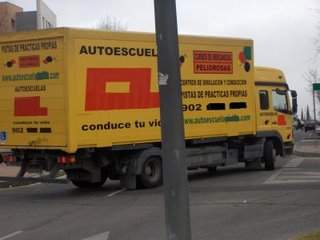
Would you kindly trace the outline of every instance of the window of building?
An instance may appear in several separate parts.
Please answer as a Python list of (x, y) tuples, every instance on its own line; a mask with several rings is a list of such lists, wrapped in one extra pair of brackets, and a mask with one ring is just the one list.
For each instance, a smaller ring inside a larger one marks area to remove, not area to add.
[(273, 106), (276, 111), (283, 112), (288, 112), (289, 110), (288, 101), (286, 91), (277, 90), (273, 90), (272, 93), (272, 98)]
[(260, 109), (265, 110), (269, 109), (269, 100), (268, 91), (264, 90), (260, 90), (259, 92), (260, 104)]
[(11, 19), (11, 25), (12, 29), (15, 29), (16, 28), (16, 24), (15, 19)]

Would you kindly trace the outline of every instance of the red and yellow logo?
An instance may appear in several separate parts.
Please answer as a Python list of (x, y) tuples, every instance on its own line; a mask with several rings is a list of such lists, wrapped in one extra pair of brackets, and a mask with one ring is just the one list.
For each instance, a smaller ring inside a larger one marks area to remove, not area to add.
[(159, 98), (159, 92), (150, 92), (151, 86), (151, 69), (143, 68), (91, 68), (87, 70), (87, 83), (86, 92), (85, 111), (97, 111), (121, 109), (133, 109), (156, 108), (160, 107)]

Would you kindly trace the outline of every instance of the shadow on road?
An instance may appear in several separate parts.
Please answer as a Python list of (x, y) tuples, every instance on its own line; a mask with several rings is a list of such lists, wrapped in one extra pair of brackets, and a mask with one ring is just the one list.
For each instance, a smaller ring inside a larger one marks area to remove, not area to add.
[(232, 177), (236, 176), (243, 175), (253, 174), (258, 171), (264, 171), (264, 169), (246, 169), (245, 167), (241, 166), (236, 166), (232, 167), (229, 167), (219, 168), (214, 172), (210, 172), (205, 169), (198, 170), (192, 171), (189, 172), (188, 177), (189, 181), (196, 181), (207, 180), (213, 178), (218, 179), (224, 177), (224, 178), (229, 176)]

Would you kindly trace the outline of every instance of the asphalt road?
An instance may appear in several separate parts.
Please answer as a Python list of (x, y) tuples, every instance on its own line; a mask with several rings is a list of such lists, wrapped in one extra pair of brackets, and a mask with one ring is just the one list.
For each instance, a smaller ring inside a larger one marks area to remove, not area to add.
[[(249, 171), (240, 166), (218, 170), (216, 174), (210, 175), (205, 171), (190, 173), (190, 192), (192, 235), (194, 240), (222, 240), (226, 239), (261, 240), (293, 239), (298, 234), (320, 229), (320, 159), (293, 157), (279, 160), (275, 171)], [(162, 188), (148, 190), (126, 191), (121, 190), (118, 182), (109, 182), (99, 191), (85, 191), (77, 189), (71, 185), (41, 184), (0, 190), (0, 240), (8, 239), (17, 240), (27, 239), (92, 240), (108, 239), (113, 240), (161, 240), (165, 239), (164, 205), (163, 201)]]
[(301, 130), (295, 130), (294, 132), (295, 140), (296, 142), (300, 141), (304, 139), (320, 139), (320, 136), (315, 133), (314, 131), (310, 131), (310, 130), (306, 132), (305, 131), (300, 129)]

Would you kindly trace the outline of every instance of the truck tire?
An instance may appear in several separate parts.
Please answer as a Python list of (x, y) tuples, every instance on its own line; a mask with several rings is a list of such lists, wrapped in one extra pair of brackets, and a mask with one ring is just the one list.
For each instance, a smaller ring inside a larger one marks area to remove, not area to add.
[(245, 164), (245, 168), (248, 170), (260, 170), (262, 166), (261, 165), (261, 160), (262, 159), (258, 158), (252, 161), (246, 161)]
[(84, 189), (92, 189), (99, 188), (103, 185), (105, 181), (95, 182), (94, 183), (85, 181), (71, 180), (71, 181), (76, 187)]
[(98, 182), (92, 182), (81, 180), (70, 179), (71, 181), (76, 187), (86, 189), (93, 189), (102, 187), (106, 181), (108, 176), (107, 176), (106, 172), (102, 171), (101, 176), (101, 180)]
[(274, 170), (275, 163), (276, 157), (276, 150), (274, 148), (273, 142), (271, 140), (267, 140), (264, 145), (264, 155), (265, 169), (268, 170)]
[(207, 170), (209, 174), (213, 174), (216, 173), (217, 169), (217, 166), (209, 166), (211, 167), (207, 167)]
[(144, 188), (149, 188), (156, 187), (162, 184), (162, 165), (161, 158), (158, 156), (153, 156), (149, 158), (144, 162), (141, 174), (139, 177), (139, 179), (141, 183)]

